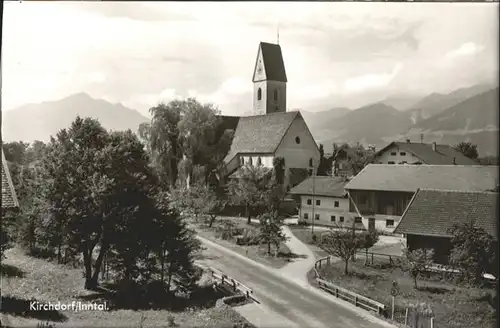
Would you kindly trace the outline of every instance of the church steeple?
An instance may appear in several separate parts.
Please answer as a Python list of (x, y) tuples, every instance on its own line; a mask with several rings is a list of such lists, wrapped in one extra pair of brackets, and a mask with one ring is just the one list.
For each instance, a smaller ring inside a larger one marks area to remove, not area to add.
[(258, 51), (252, 80), (254, 84), (254, 96), (253, 107), (254, 115), (258, 115), (279, 112), (286, 112), (286, 88), (287, 78), (281, 48), (278, 44), (274, 44), (261, 42)]

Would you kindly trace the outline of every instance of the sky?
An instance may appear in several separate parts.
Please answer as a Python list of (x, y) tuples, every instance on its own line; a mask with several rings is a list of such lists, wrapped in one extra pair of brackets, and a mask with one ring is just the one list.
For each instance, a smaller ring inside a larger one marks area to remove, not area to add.
[(186, 2), (129, 3), (109, 2), (12, 2), (4, 2), (2, 53), (2, 110), (9, 110), (25, 104), (60, 99), (75, 93), (85, 92), (93, 97), (121, 103), (146, 115), (149, 108), (162, 101), (194, 97), (201, 101), (214, 103), (226, 115), (240, 115), (251, 111), (253, 92), (252, 77), (259, 41), (276, 43), (279, 35), (288, 78), (287, 108), (314, 111), (337, 107), (356, 107), (391, 96), (424, 95), (436, 92), (450, 92), (458, 88), (481, 83), (495, 83), (498, 79), (498, 3), (444, 3), (254, 2), (206, 3)]

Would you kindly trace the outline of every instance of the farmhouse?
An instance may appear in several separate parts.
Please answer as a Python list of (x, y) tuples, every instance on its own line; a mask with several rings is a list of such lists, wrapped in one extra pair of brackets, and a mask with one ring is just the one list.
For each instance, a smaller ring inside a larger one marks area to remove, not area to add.
[(348, 180), (339, 177), (321, 176), (308, 177), (309, 178), (290, 190), (289, 194), (295, 196), (300, 199), (299, 216), (299, 222), (311, 224), (312, 223), (325, 226), (341, 226), (352, 227), (352, 220), (349, 214), (349, 202), (347, 197), (347, 193), (344, 188)]
[(2, 206), (2, 218), (7, 210), (15, 210), (19, 208), (19, 205), (15, 190), (12, 182), (8, 166), (5, 157), (4, 153), (2, 148), (2, 200), (1, 198)]
[(454, 164), (459, 165), (479, 165), (476, 161), (467, 157), (449, 145), (439, 145), (435, 143), (430, 144), (426, 143), (413, 143), (408, 140), (405, 142), (393, 142), (380, 150), (374, 155), (373, 163), (378, 164), (416, 164), (439, 165), (450, 165)]
[(472, 222), (482, 228), (497, 240), (498, 208), (498, 193), (493, 192), (419, 189), (403, 214), (400, 222), (395, 230), (396, 234), (404, 234), (407, 239), (407, 246), (412, 250), (420, 248), (434, 249), (434, 262), (441, 264), (447, 264), (451, 249), (452, 228), (456, 224), (468, 224)]
[(493, 190), (498, 184), (498, 166), (460, 165), (401, 165), (371, 164), (366, 167), (345, 186), (350, 198), (349, 212), (358, 220), (362, 221), (364, 226), (369, 229), (376, 229), (388, 232), (393, 232), (400, 219), (417, 190), (422, 188), (444, 190), (473, 191), (482, 191)]
[(285, 184), (289, 187), (295, 186), (313, 172), (313, 168), (318, 165), (320, 156), (319, 149), (311, 133), (300, 112), (296, 111), (286, 112), (286, 88), (287, 78), (280, 45), (261, 42), (258, 49), (253, 78), (254, 89), (253, 102), (253, 115), (245, 117), (222, 117), (227, 126), (234, 129), (234, 137), (229, 151), (224, 160), (226, 169), (226, 178), (237, 175), (237, 170), (243, 165), (255, 165), (259, 164), (272, 168), (274, 157), (283, 157), (285, 161)]

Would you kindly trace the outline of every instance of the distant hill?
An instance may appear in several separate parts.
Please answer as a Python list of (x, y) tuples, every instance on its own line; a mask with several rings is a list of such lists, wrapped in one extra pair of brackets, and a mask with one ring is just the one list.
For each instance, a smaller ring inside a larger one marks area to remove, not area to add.
[(414, 95), (393, 95), (386, 98), (382, 101), (380, 102), (382, 103), (395, 108), (401, 111), (405, 111), (411, 109), (412, 106), (420, 100), (422, 99), (422, 96)]
[(304, 110), (300, 110), (301, 114), (308, 125), (310, 129), (313, 128), (320, 127), (324, 128), (325, 122), (330, 122), (341, 117), (350, 112), (349, 108), (342, 107), (333, 108), (328, 110), (313, 112), (308, 111)]
[(84, 93), (79, 93), (59, 100), (25, 105), (13, 110), (2, 112), (2, 135), (4, 141), (21, 141), (31, 142), (35, 140), (48, 141), (51, 135), (55, 135), (60, 129), (69, 127), (72, 121), (79, 115), (82, 117), (91, 117), (99, 120), (104, 127), (109, 130), (125, 130), (130, 129), (135, 133), (140, 123), (149, 121), (149, 119), (132, 109), (126, 107), (121, 104), (113, 104), (104, 100), (95, 99)]
[(499, 112), (498, 97), (499, 89), (498, 87), (471, 97), (439, 113), (412, 126), (404, 135), (408, 137), (417, 138), (420, 134), (424, 135), (425, 142), (429, 142), (434, 141), (442, 143), (455, 144), (462, 141), (470, 141), (478, 145), (478, 149), (480, 156), (487, 155), (496, 155), (498, 152), (498, 133), (499, 129), (498, 118)]
[(416, 123), (429, 118), (440, 113), (448, 108), (452, 107), (471, 97), (482, 93), (493, 88), (494, 86), (486, 84), (480, 84), (469, 87), (458, 89), (448, 94), (433, 93), (425, 97), (411, 106), (409, 110), (411, 111), (412, 120)]
[(314, 129), (311, 129), (315, 139), (323, 143), (328, 151), (333, 142), (343, 142), (354, 143), (358, 142), (366, 145), (368, 144), (381, 145), (385, 143), (383, 137), (400, 133), (407, 130), (413, 124), (407, 114), (383, 103), (376, 103), (353, 110), (342, 116), (332, 121), (324, 121)]

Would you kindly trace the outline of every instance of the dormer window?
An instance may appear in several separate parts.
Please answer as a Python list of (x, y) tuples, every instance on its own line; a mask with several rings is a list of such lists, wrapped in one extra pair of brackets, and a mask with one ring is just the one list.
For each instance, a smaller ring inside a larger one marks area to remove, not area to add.
[(257, 95), (257, 100), (261, 100), (262, 98), (262, 89), (260, 88), (258, 88)]

